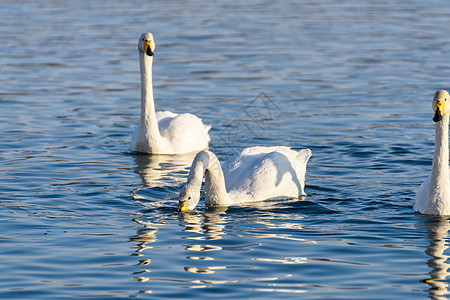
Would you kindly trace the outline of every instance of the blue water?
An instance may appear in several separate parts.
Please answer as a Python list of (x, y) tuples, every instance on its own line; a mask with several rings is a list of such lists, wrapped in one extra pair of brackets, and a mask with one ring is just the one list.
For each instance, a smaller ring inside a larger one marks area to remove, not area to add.
[[(415, 214), (412, 208), (416, 189), (430, 172), (434, 143), (431, 101), (435, 89), (450, 88), (450, 46), (448, 35), (450, 9), (445, 1), (327, 1), (152, 1), (4, 1), (0, 2), (0, 225), (0, 299), (127, 298), (156, 299), (204, 299), (208, 297), (227, 299), (321, 298), (344, 299), (449, 299), (449, 219)], [(194, 113), (213, 126), (211, 148), (222, 161), (249, 145), (286, 145), (296, 149), (311, 148), (313, 155), (308, 165), (305, 200), (271, 201), (207, 211), (202, 204), (195, 213), (180, 214), (176, 210), (178, 193), (187, 175), (192, 156), (161, 156), (135, 155), (128, 150), (132, 132), (138, 122), (140, 89), (137, 38), (143, 32), (152, 31), (156, 41), (154, 81), (157, 110)]]

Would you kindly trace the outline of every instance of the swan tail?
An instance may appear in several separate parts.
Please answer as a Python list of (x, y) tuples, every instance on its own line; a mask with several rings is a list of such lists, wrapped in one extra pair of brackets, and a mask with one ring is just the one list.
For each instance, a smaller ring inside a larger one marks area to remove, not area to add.
[(212, 126), (213, 125), (208, 125), (204, 124), (204, 128), (206, 132), (209, 132), (211, 130)]
[(306, 148), (307, 149), (303, 149), (299, 151), (298, 152), (297, 159), (302, 162), (305, 163), (307, 162), (312, 155), (312, 151), (311, 150)]

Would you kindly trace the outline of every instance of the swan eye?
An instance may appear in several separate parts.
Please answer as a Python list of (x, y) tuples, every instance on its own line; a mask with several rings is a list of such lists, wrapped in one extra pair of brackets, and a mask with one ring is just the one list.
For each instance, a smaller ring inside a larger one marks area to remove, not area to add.
[(190, 197), (189, 195), (188, 200), (191, 200), (191, 196)]

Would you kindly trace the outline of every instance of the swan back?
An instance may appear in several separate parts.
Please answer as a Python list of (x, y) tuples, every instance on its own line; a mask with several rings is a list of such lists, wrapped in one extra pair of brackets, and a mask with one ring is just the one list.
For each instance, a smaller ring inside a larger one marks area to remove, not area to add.
[(174, 141), (167, 146), (164, 152), (168, 152), (172, 154), (194, 152), (200, 151), (209, 147), (210, 137), (208, 131), (210, 130), (211, 126), (204, 125), (201, 119), (194, 115), (189, 113), (177, 114), (167, 111), (162, 112), (157, 112), (158, 125), (160, 132), (162, 138), (168, 141)]
[(235, 203), (270, 199), (295, 198), (304, 195), (304, 185), (307, 162), (311, 156), (311, 150), (307, 149), (303, 149), (299, 151), (292, 150), (288, 147), (280, 146), (274, 147), (255, 147), (247, 148), (230, 160), (225, 163), (223, 167), (225, 176), (225, 181), (228, 193)]
[(244, 202), (277, 199), (296, 198), (304, 195), (304, 185), (307, 162), (312, 154), (308, 148), (296, 152), (287, 147), (258, 147), (246, 148), (242, 152), (225, 163), (222, 168), (218, 159), (211, 151), (204, 150), (198, 153), (193, 161), (187, 181), (180, 192), (179, 211), (193, 210), (200, 200), (200, 192), (203, 176), (205, 176), (205, 206), (216, 206), (236, 204)]

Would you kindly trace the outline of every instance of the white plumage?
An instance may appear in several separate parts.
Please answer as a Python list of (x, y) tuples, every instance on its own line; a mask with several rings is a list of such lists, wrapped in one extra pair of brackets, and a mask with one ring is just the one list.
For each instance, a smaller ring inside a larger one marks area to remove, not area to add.
[(138, 47), (140, 60), (141, 84), (141, 113), (139, 126), (134, 133), (132, 138), (131, 147), (132, 151), (155, 154), (175, 154), (195, 152), (207, 149), (210, 139), (208, 132), (212, 127), (204, 125), (201, 119), (194, 115), (189, 113), (177, 114), (169, 111), (155, 112), (152, 81), (152, 71), (153, 55), (155, 47), (153, 36), (151, 33), (145, 33), (140, 36), (138, 43)]
[(194, 209), (200, 199), (200, 191), (204, 175), (205, 177), (205, 206), (217, 206), (230, 205), (239, 203), (272, 199), (282, 199), (295, 198), (305, 195), (304, 188), (306, 166), (311, 154), (310, 149), (303, 149), (299, 151), (292, 150), (288, 147), (276, 146), (274, 147), (256, 147), (246, 148), (239, 154), (224, 163), (222, 168), (218, 159), (211, 151), (203, 151), (198, 153), (193, 161), (188, 179), (180, 193), (179, 210), (185, 211)]
[(432, 170), (430, 175), (422, 184), (417, 191), (415, 199), (414, 210), (424, 214), (439, 215), (450, 215), (450, 193), (449, 160), (449, 144), (448, 140), (449, 120), (449, 115), (450, 111), (448, 107), (449, 92), (441, 90), (436, 92), (433, 99), (433, 103), (435, 127), (435, 148), (432, 166)]

